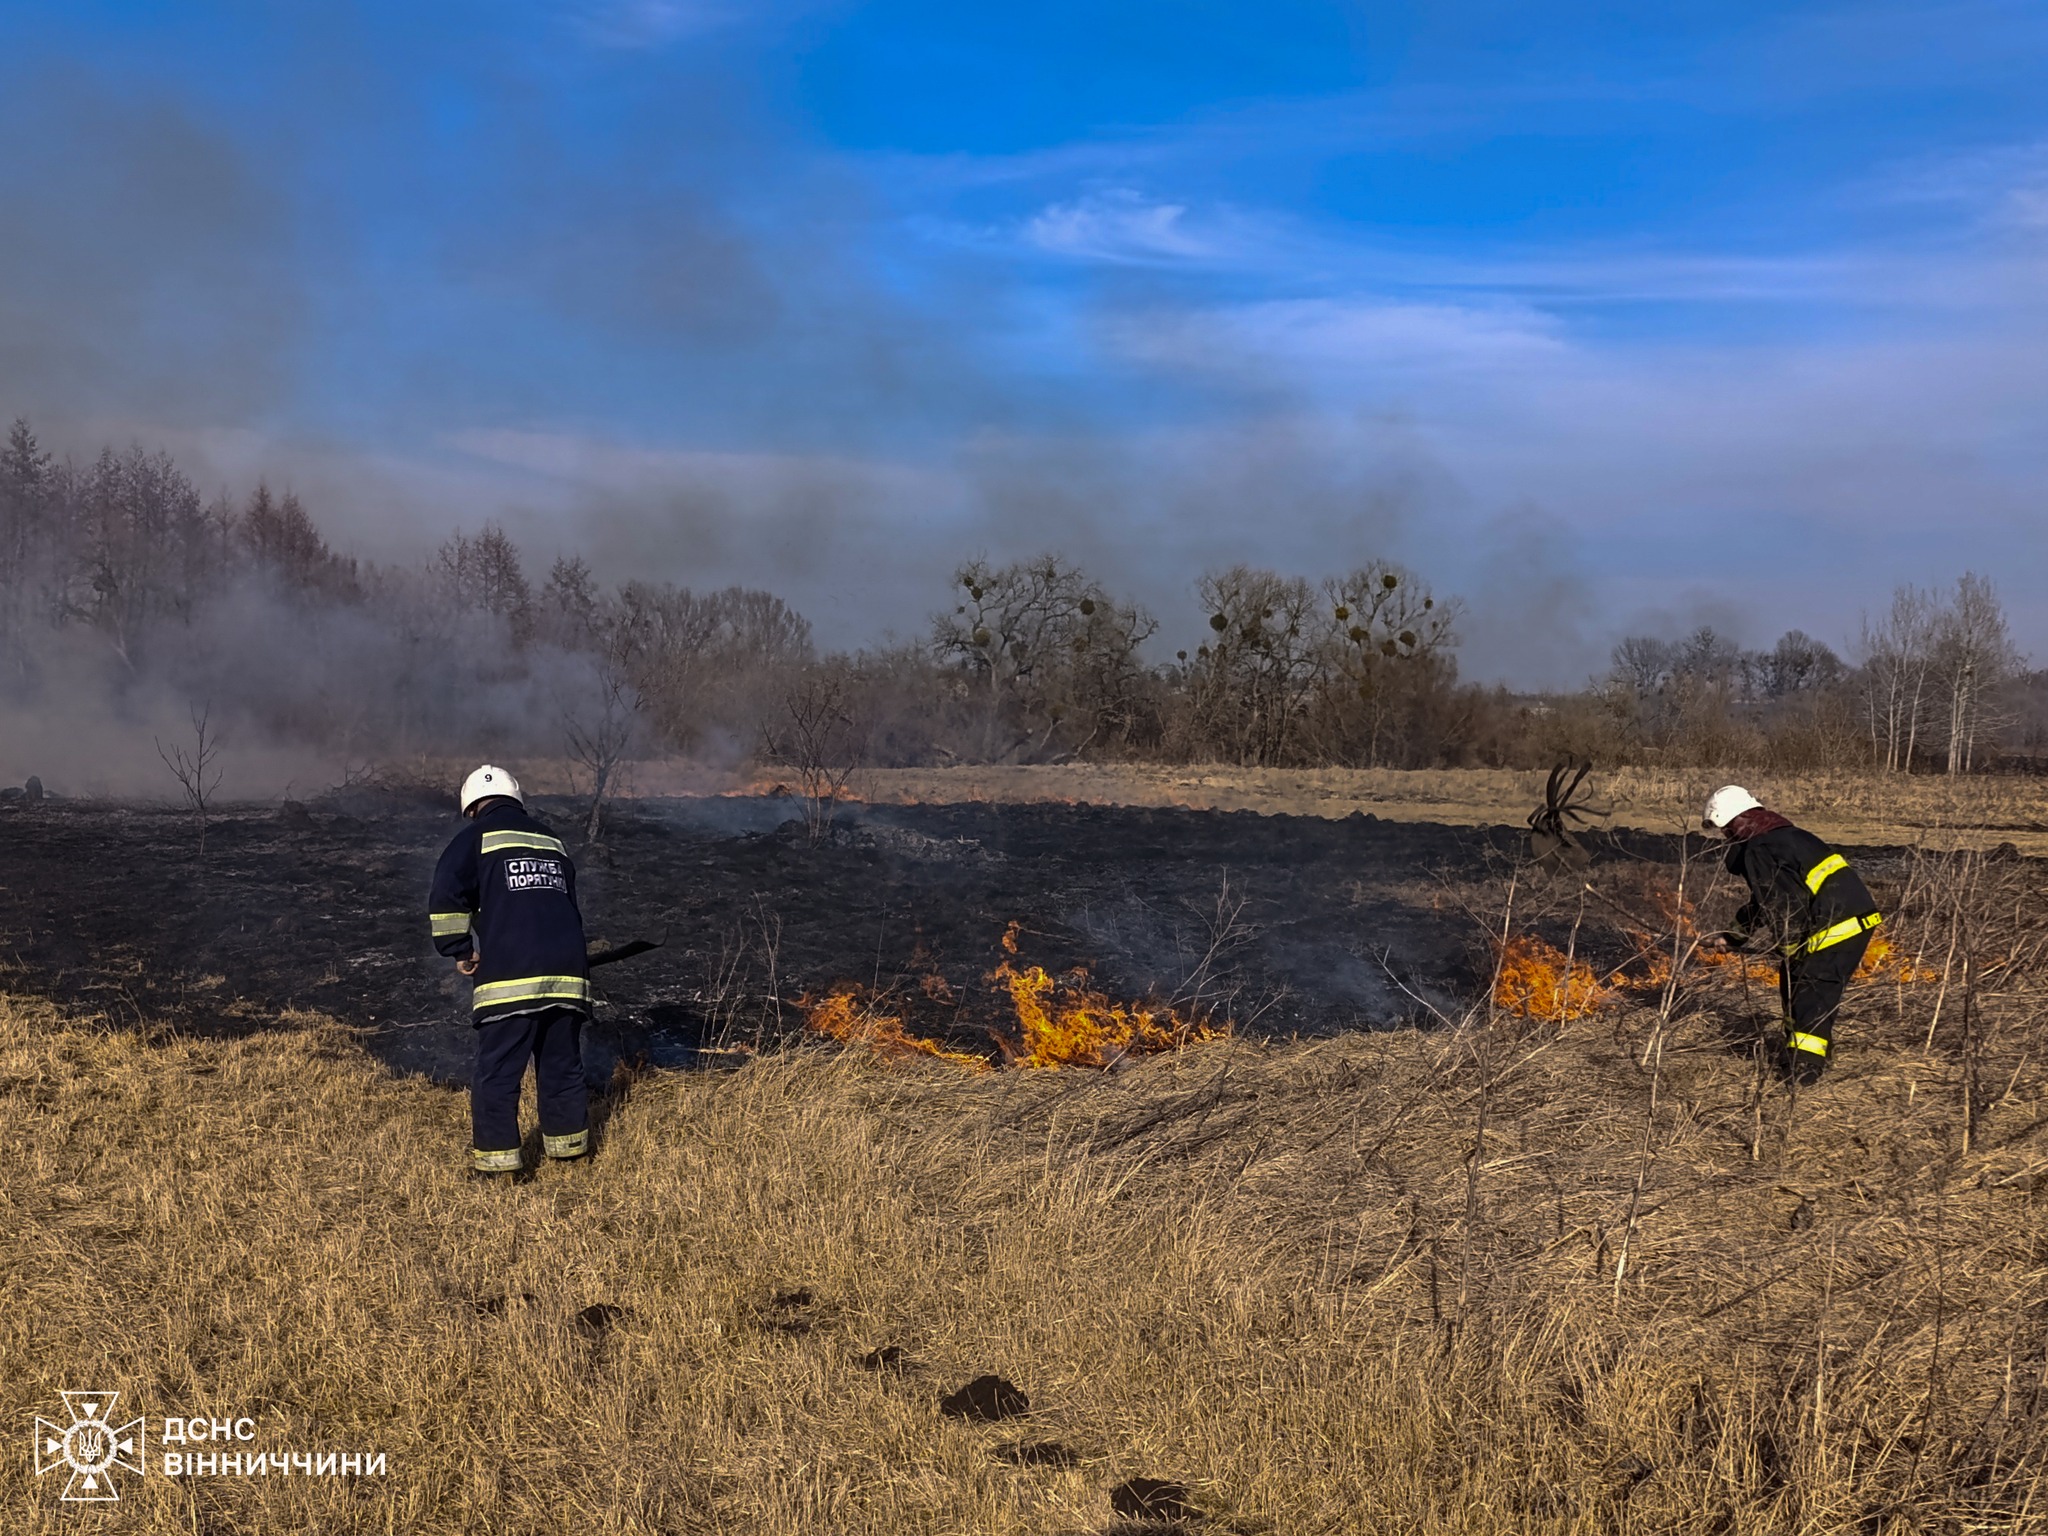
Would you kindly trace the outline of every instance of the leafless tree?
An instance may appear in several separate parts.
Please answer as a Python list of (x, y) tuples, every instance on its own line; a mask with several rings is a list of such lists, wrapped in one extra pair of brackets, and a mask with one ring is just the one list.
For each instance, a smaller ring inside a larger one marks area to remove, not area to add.
[(1103, 738), (1130, 735), (1145, 674), (1138, 652), (1157, 624), (1141, 607), (1117, 602), (1081, 569), (1055, 554), (998, 567), (978, 558), (954, 573), (958, 599), (952, 611), (933, 617), (931, 650), (943, 664), (966, 670), (979, 697), (983, 759), (1070, 757)]
[(1185, 666), (1196, 749), (1229, 761), (1262, 766), (1292, 762), (1313, 701), (1326, 675), (1328, 657), (1317, 594), (1307, 581), (1240, 565), (1201, 576), (1197, 589), (1208, 612), (1211, 638)]
[(491, 614), (508, 625), (515, 639), (523, 643), (529, 632), (532, 618), (532, 593), (516, 543), (496, 523), (487, 523), (476, 537), (468, 537), (459, 530), (441, 545), (434, 558), (433, 573), (446, 601), (459, 610)]
[(1889, 611), (1875, 623), (1866, 615), (1862, 629), (1866, 710), (1874, 756), (1886, 771), (1909, 772), (1925, 723), (1939, 607), (1932, 592), (1909, 585), (1896, 587)]
[(620, 772), (636, 742), (643, 704), (629, 680), (629, 658), (625, 643), (616, 635), (606, 637), (595, 658), (590, 688), (586, 695), (564, 707), (561, 718), (565, 743), (571, 758), (589, 774), (592, 796), (586, 822), (586, 839), (593, 845), (602, 839), (604, 804), (618, 787)]
[(671, 745), (684, 751), (756, 739), (793, 677), (813, 661), (809, 623), (780, 599), (766, 592), (735, 587), (704, 594), (669, 585), (629, 582), (606, 605), (605, 623), (621, 626), (632, 642), (631, 676), (654, 729)]
[(1972, 769), (1983, 737), (1998, 724), (1996, 716), (2004, 690), (2021, 669), (2021, 658), (2010, 638), (2006, 617), (1992, 582), (1970, 572), (1959, 579), (1952, 602), (1936, 617), (1932, 647), (1934, 679), (1949, 703), (1943, 724), (1946, 741), (1946, 771), (1952, 776)]
[(866, 712), (850, 667), (836, 659), (807, 671), (786, 692), (782, 717), (764, 734), (765, 755), (795, 772), (802, 790), (807, 833), (814, 846), (829, 835), (840, 801), (852, 777), (865, 759), (870, 733)]
[(221, 739), (210, 727), (210, 704), (192, 707), (190, 711), (194, 742), (189, 753), (183, 744), (174, 743), (167, 749), (159, 738), (155, 738), (157, 751), (180, 785), (187, 803), (196, 817), (199, 831), (199, 852), (204, 857), (209, 807), (223, 775), (216, 762), (222, 747)]
[(1328, 754), (1367, 766), (1379, 766), (1397, 717), (1415, 692), (1454, 680), (1455, 621), (1461, 608), (1455, 600), (1441, 604), (1411, 573), (1386, 561), (1375, 561), (1323, 586), (1330, 613), (1325, 643), (1327, 675), (1319, 721)]

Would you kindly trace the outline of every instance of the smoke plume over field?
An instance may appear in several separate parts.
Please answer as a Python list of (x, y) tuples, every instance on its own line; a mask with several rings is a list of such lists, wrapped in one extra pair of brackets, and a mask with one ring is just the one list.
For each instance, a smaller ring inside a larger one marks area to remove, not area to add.
[[(1768, 756), (1796, 714), (1808, 757), (1973, 758), (1979, 738), (2026, 747), (2028, 700), (1910, 685), (1922, 723), (1869, 704), (1901, 675), (1871, 638), (1902, 585), (1960, 613), (1959, 577), (1995, 570), (2012, 611), (1988, 644), (2004, 675), (2048, 641), (2038, 422), (2048, 410), (2037, 23), (1995, 6), (1961, 27), (1891, 10), (1846, 45), (1825, 18), (1642, 21), (1639, 56), (1601, 24), (1328, 34), (1299, 14), (1247, 45), (1221, 13), (1146, 20), (1106, 59), (1099, 20), (1047, 14), (1023, 37), (972, 8), (903, 25), (880, 12), (601, 3), (494, 14), (368, 5), (251, 13), (196, 6), (131, 27), (31, 4), (0, 19), (0, 420), (25, 417), (64, 483), (59, 529), (29, 476), (8, 493), (7, 766), (143, 785), (161, 735), (213, 698), (236, 734), (230, 782), (276, 790), (314, 757), (553, 749), (571, 701), (629, 681), (636, 748), (739, 758), (762, 748), (791, 657), (862, 652), (863, 709), (898, 757), (1140, 753), (1299, 762), (1526, 761), (1557, 751)], [(1005, 571), (1056, 554), (1060, 605), (1091, 593), (1129, 619), (1123, 652), (1056, 615), (1063, 659), (930, 648), (970, 562)], [(1386, 566), (1457, 609), (1457, 622), (1399, 682), (1365, 675), (1327, 585)], [(1311, 589), (1316, 632), (1217, 644), (1203, 581), (1242, 568)], [(337, 573), (308, 584), (238, 532), (260, 487), (299, 499)], [(1789, 630), (1816, 639), (1863, 682), (1786, 704), (1725, 656), (1766, 655)], [(121, 463), (167, 453), (199, 512), (156, 528), (146, 496), (108, 521), (102, 447)], [(491, 525), (514, 544), (526, 596), (449, 597), (443, 550)], [(1814, 100), (1858, 126), (1833, 158), (1766, 154), (1700, 134), (1736, 120), (1807, 143)], [(1692, 645), (1693, 663), (1611, 697), (1618, 641)], [(1563, 727), (1485, 703), (1471, 685), (1581, 693)], [(585, 562), (597, 626), (544, 597), (556, 561)], [(1951, 124), (1896, 110), (1934, 71), (1971, 113)], [(1494, 73), (1519, 56), (1533, 79), (1630, 82), (1532, 97)], [(1957, 664), (1930, 629), (1899, 651), (1912, 678)], [(1188, 52), (1161, 77), (1124, 71), (1168, 33)], [(1277, 732), (1224, 726), (1237, 706), (1290, 711)]]
[[(626, 782), (636, 761), (679, 755), (712, 765), (779, 764), (808, 782), (840, 782), (850, 767), (1136, 759), (1268, 766), (1529, 766), (1561, 758), (1791, 767), (1938, 766), (1960, 773), (2030, 758), (2044, 744), (2039, 678), (2026, 672), (1995, 587), (1976, 575), (1943, 592), (1901, 587), (1883, 618), (1865, 624), (1853, 662), (1799, 629), (1754, 650), (1703, 624), (1679, 639), (1631, 635), (1583, 690), (1532, 698), (1464, 680), (1459, 654), (1470, 633), (1503, 623), (1504, 584), (1561, 613), (1578, 590), (1568, 575), (1543, 575), (1540, 526), (1499, 531), (1518, 568), (1496, 565), (1467, 599), (1386, 558), (1300, 576), (1240, 563), (1208, 565), (1163, 615), (1100, 573), (1122, 565), (1116, 548), (1082, 541), (1101, 567), (1061, 550), (1025, 560), (957, 559), (929, 546), (894, 577), (903, 590), (893, 634), (855, 650), (822, 645), (809, 617), (774, 590), (602, 579), (578, 553), (558, 554), (543, 568), (502, 525), (455, 533), (413, 563), (369, 563), (335, 546), (295, 491), (206, 496), (170, 454), (137, 447), (59, 459), (18, 419), (0, 456), (0, 699), (8, 717), (0, 777), (38, 775), (58, 794), (171, 792), (180, 749), (197, 754), (206, 728), (222, 796), (248, 798), (311, 790), (397, 763), (479, 755), (564, 762), (597, 799)], [(793, 577), (869, 600), (882, 551), (835, 540), (830, 492), (800, 479), (754, 546), (782, 546)], [(1398, 534), (1399, 509), (1373, 507), (1354, 521), (1345, 548)], [(715, 499), (690, 537), (712, 569), (729, 556)], [(541, 466), (560, 446), (521, 439), (493, 446)]]

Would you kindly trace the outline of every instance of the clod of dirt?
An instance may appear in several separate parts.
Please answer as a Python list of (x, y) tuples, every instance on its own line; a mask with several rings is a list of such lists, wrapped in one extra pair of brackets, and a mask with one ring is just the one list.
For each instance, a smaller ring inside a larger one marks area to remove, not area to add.
[(1111, 1508), (1116, 1514), (1127, 1519), (1152, 1522), (1182, 1521), (1198, 1517), (1199, 1512), (1192, 1503), (1186, 1486), (1175, 1482), (1145, 1477), (1134, 1477), (1118, 1485), (1110, 1493)]
[(946, 1415), (975, 1421), (992, 1422), (1028, 1413), (1030, 1406), (1028, 1396), (1011, 1382), (994, 1374), (985, 1374), (972, 1380), (955, 1392), (940, 1398), (938, 1407)]
[(1622, 1492), (1624, 1497), (1632, 1494), (1637, 1487), (1656, 1474), (1657, 1469), (1655, 1465), (1638, 1456), (1631, 1455), (1622, 1459), (1613, 1469), (1622, 1482)]
[(276, 816), (277, 825), (291, 829), (306, 829), (313, 826), (313, 819), (307, 806), (303, 802), (287, 799), (281, 803)]
[(1788, 1224), (1791, 1230), (1798, 1231), (1806, 1230), (1812, 1226), (1815, 1218), (1815, 1204), (1810, 1200), (1803, 1200), (1791, 1213), (1788, 1219)]
[(814, 1329), (814, 1320), (799, 1314), (813, 1306), (815, 1298), (810, 1288), (798, 1288), (789, 1291), (774, 1293), (765, 1304), (757, 1308), (755, 1318), (756, 1325), (768, 1331), (791, 1336), (809, 1335)]
[(504, 1315), (510, 1302), (515, 1299), (530, 1305), (536, 1298), (529, 1292), (518, 1293), (493, 1295), (474, 1299), (471, 1304), (479, 1315), (497, 1317)]
[(2022, 855), (2019, 849), (2014, 843), (2009, 841), (2000, 843), (1985, 855), (1985, 862), (1994, 864), (2020, 861)]
[(577, 1314), (576, 1320), (579, 1327), (592, 1337), (601, 1338), (615, 1323), (631, 1319), (634, 1315), (630, 1309), (613, 1304), (600, 1302), (589, 1305)]
[(886, 1345), (871, 1351), (862, 1357), (859, 1363), (860, 1368), (869, 1372), (901, 1374), (908, 1369), (908, 1361), (906, 1353), (900, 1346)]
[(1077, 1452), (1061, 1443), (1052, 1441), (1019, 1441), (1004, 1444), (993, 1448), (991, 1454), (998, 1459), (1014, 1465), (1026, 1466), (1071, 1467), (1077, 1465), (1080, 1459)]

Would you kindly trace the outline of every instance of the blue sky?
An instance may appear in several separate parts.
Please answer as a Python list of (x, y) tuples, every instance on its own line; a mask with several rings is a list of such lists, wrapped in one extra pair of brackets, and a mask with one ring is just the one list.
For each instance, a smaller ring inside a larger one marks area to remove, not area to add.
[(1063, 549), (1160, 612), (1169, 644), (1198, 625), (1188, 587), (1203, 567), (1240, 559), (1315, 576), (1392, 555), (1468, 601), (1466, 672), (1527, 683), (1577, 681), (1621, 632), (1715, 623), (1756, 644), (1796, 625), (1844, 646), (1897, 582), (1944, 583), (1970, 568), (1998, 579), (2027, 649), (2048, 653), (2048, 6), (1984, 1), (1834, 5), (770, 4), (628, 0), (411, 5), (71, 3), (0, 9), (0, 404), (80, 452), (108, 437), (166, 444), (212, 483), (292, 482), (344, 544), (394, 558), (496, 517), (542, 562), (581, 549), (607, 574), (774, 587), (841, 644), (919, 629), (958, 558)]

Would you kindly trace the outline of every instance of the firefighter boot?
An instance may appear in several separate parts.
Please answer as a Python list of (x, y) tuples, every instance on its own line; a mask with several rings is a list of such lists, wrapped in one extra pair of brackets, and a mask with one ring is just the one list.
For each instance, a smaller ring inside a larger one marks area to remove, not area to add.
[(1804, 1033), (1791, 1029), (1789, 1025), (1783, 1064), (1784, 1075), (1795, 1087), (1809, 1087), (1819, 1082), (1825, 1073), (1830, 1042), (1824, 1037)]

